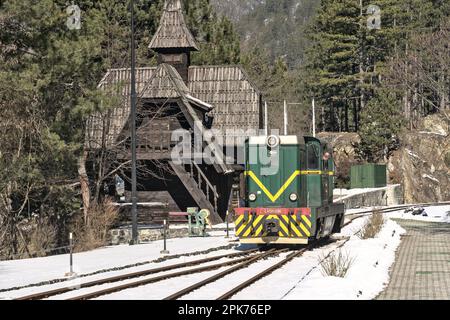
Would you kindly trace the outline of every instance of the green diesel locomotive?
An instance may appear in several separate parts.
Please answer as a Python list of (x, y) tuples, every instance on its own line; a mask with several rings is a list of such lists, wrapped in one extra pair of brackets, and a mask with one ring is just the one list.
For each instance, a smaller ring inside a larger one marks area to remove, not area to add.
[(328, 236), (333, 233), (339, 232), (344, 222), (344, 205), (333, 203), (334, 175), (334, 163), (332, 153), (328, 148), (327, 144), (313, 137), (281, 136), (251, 136), (245, 143), (246, 157), (245, 171), (241, 178), (241, 194), (243, 206), (235, 209), (235, 226), (236, 234), (240, 239), (241, 243), (266, 244), (306, 244), (311, 240)]

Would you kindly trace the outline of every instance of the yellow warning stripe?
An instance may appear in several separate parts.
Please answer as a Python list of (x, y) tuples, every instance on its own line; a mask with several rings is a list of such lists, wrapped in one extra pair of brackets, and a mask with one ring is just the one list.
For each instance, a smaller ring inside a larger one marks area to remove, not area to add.
[(288, 216), (284, 215), (280, 216), (276, 215), (260, 215), (255, 217), (255, 219), (246, 223), (244, 222), (239, 228), (236, 233), (236, 235), (245, 238), (249, 237), (250, 235), (253, 237), (263, 237), (263, 220), (269, 219), (274, 219), (278, 220), (281, 229), (278, 235), (281, 237), (309, 237), (311, 224), (309, 220), (306, 216), (302, 216), (302, 220), (298, 221), (296, 216)]
[[(247, 237), (254, 228), (256, 228), (257, 224), (261, 221), (264, 216), (260, 215), (255, 218), (253, 222), (253, 226), (249, 227), (246, 232), (245, 232), (243, 236), (246, 237)], [(250, 221), (249, 223), (251, 223)]]
[(310, 235), (310, 234), (309, 230), (305, 227), (303, 223), (299, 223), (300, 227), (307, 237), (311, 236)]
[(245, 215), (240, 215), (236, 218), (235, 223), (236, 226), (243, 220), (244, 216)]
[(312, 225), (311, 222), (307, 216), (303, 215), (302, 216), (303, 221), (307, 224), (310, 229)]
[(236, 232), (237, 235), (240, 235), (244, 229), (244, 228), (248, 225), (244, 223), (243, 225), (242, 223), (242, 225)]

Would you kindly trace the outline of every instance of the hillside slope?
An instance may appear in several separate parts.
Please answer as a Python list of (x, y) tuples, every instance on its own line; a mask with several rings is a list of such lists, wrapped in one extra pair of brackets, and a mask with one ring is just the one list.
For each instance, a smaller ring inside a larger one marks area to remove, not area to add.
[(305, 29), (311, 19), (315, 14), (320, 1), (314, 0), (211, 0), (211, 2), (219, 14), (223, 14), (233, 21), (241, 37), (241, 47), (244, 52), (256, 48), (261, 48), (268, 51), (272, 59), (280, 56), (284, 57), (290, 67), (295, 67), (301, 64), (304, 58), (304, 51), (308, 43), (305, 34)]

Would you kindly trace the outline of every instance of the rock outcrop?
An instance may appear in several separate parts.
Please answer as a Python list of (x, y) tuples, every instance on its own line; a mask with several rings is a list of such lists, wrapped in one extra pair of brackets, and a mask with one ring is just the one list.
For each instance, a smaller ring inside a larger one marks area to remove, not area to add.
[(422, 119), (416, 129), (404, 133), (400, 135), (402, 147), (391, 156), (388, 163), (389, 180), (393, 183), (399, 183), (403, 185), (405, 199), (406, 203), (415, 203), (441, 201), (450, 200), (450, 131), (449, 129), (450, 121), (444, 114), (435, 114)]

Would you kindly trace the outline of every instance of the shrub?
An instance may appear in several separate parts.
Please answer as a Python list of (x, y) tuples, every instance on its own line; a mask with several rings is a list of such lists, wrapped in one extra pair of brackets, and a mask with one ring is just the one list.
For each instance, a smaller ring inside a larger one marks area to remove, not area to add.
[(107, 199), (96, 205), (91, 206), (88, 213), (88, 221), (85, 223), (82, 216), (79, 216), (73, 227), (75, 238), (74, 250), (78, 252), (90, 250), (107, 245), (109, 238), (109, 231), (116, 221), (119, 215), (119, 209), (113, 205), (113, 202), (109, 199)]
[(42, 257), (48, 255), (50, 249), (54, 248), (56, 244), (57, 240), (57, 226), (51, 222), (49, 218), (41, 218), (36, 220), (29, 236), (28, 247), (29, 252), (33, 253), (32, 256), (38, 256)]
[(384, 216), (382, 212), (378, 210), (374, 210), (373, 213), (366, 222), (362, 229), (358, 232), (358, 237), (362, 239), (368, 239), (376, 237), (383, 227), (385, 223), (385, 221)]
[(353, 264), (355, 259), (351, 257), (348, 253), (343, 253), (341, 249), (333, 254), (332, 252), (328, 257), (320, 258), (321, 271), (324, 276), (328, 276), (339, 277), (344, 278)]

